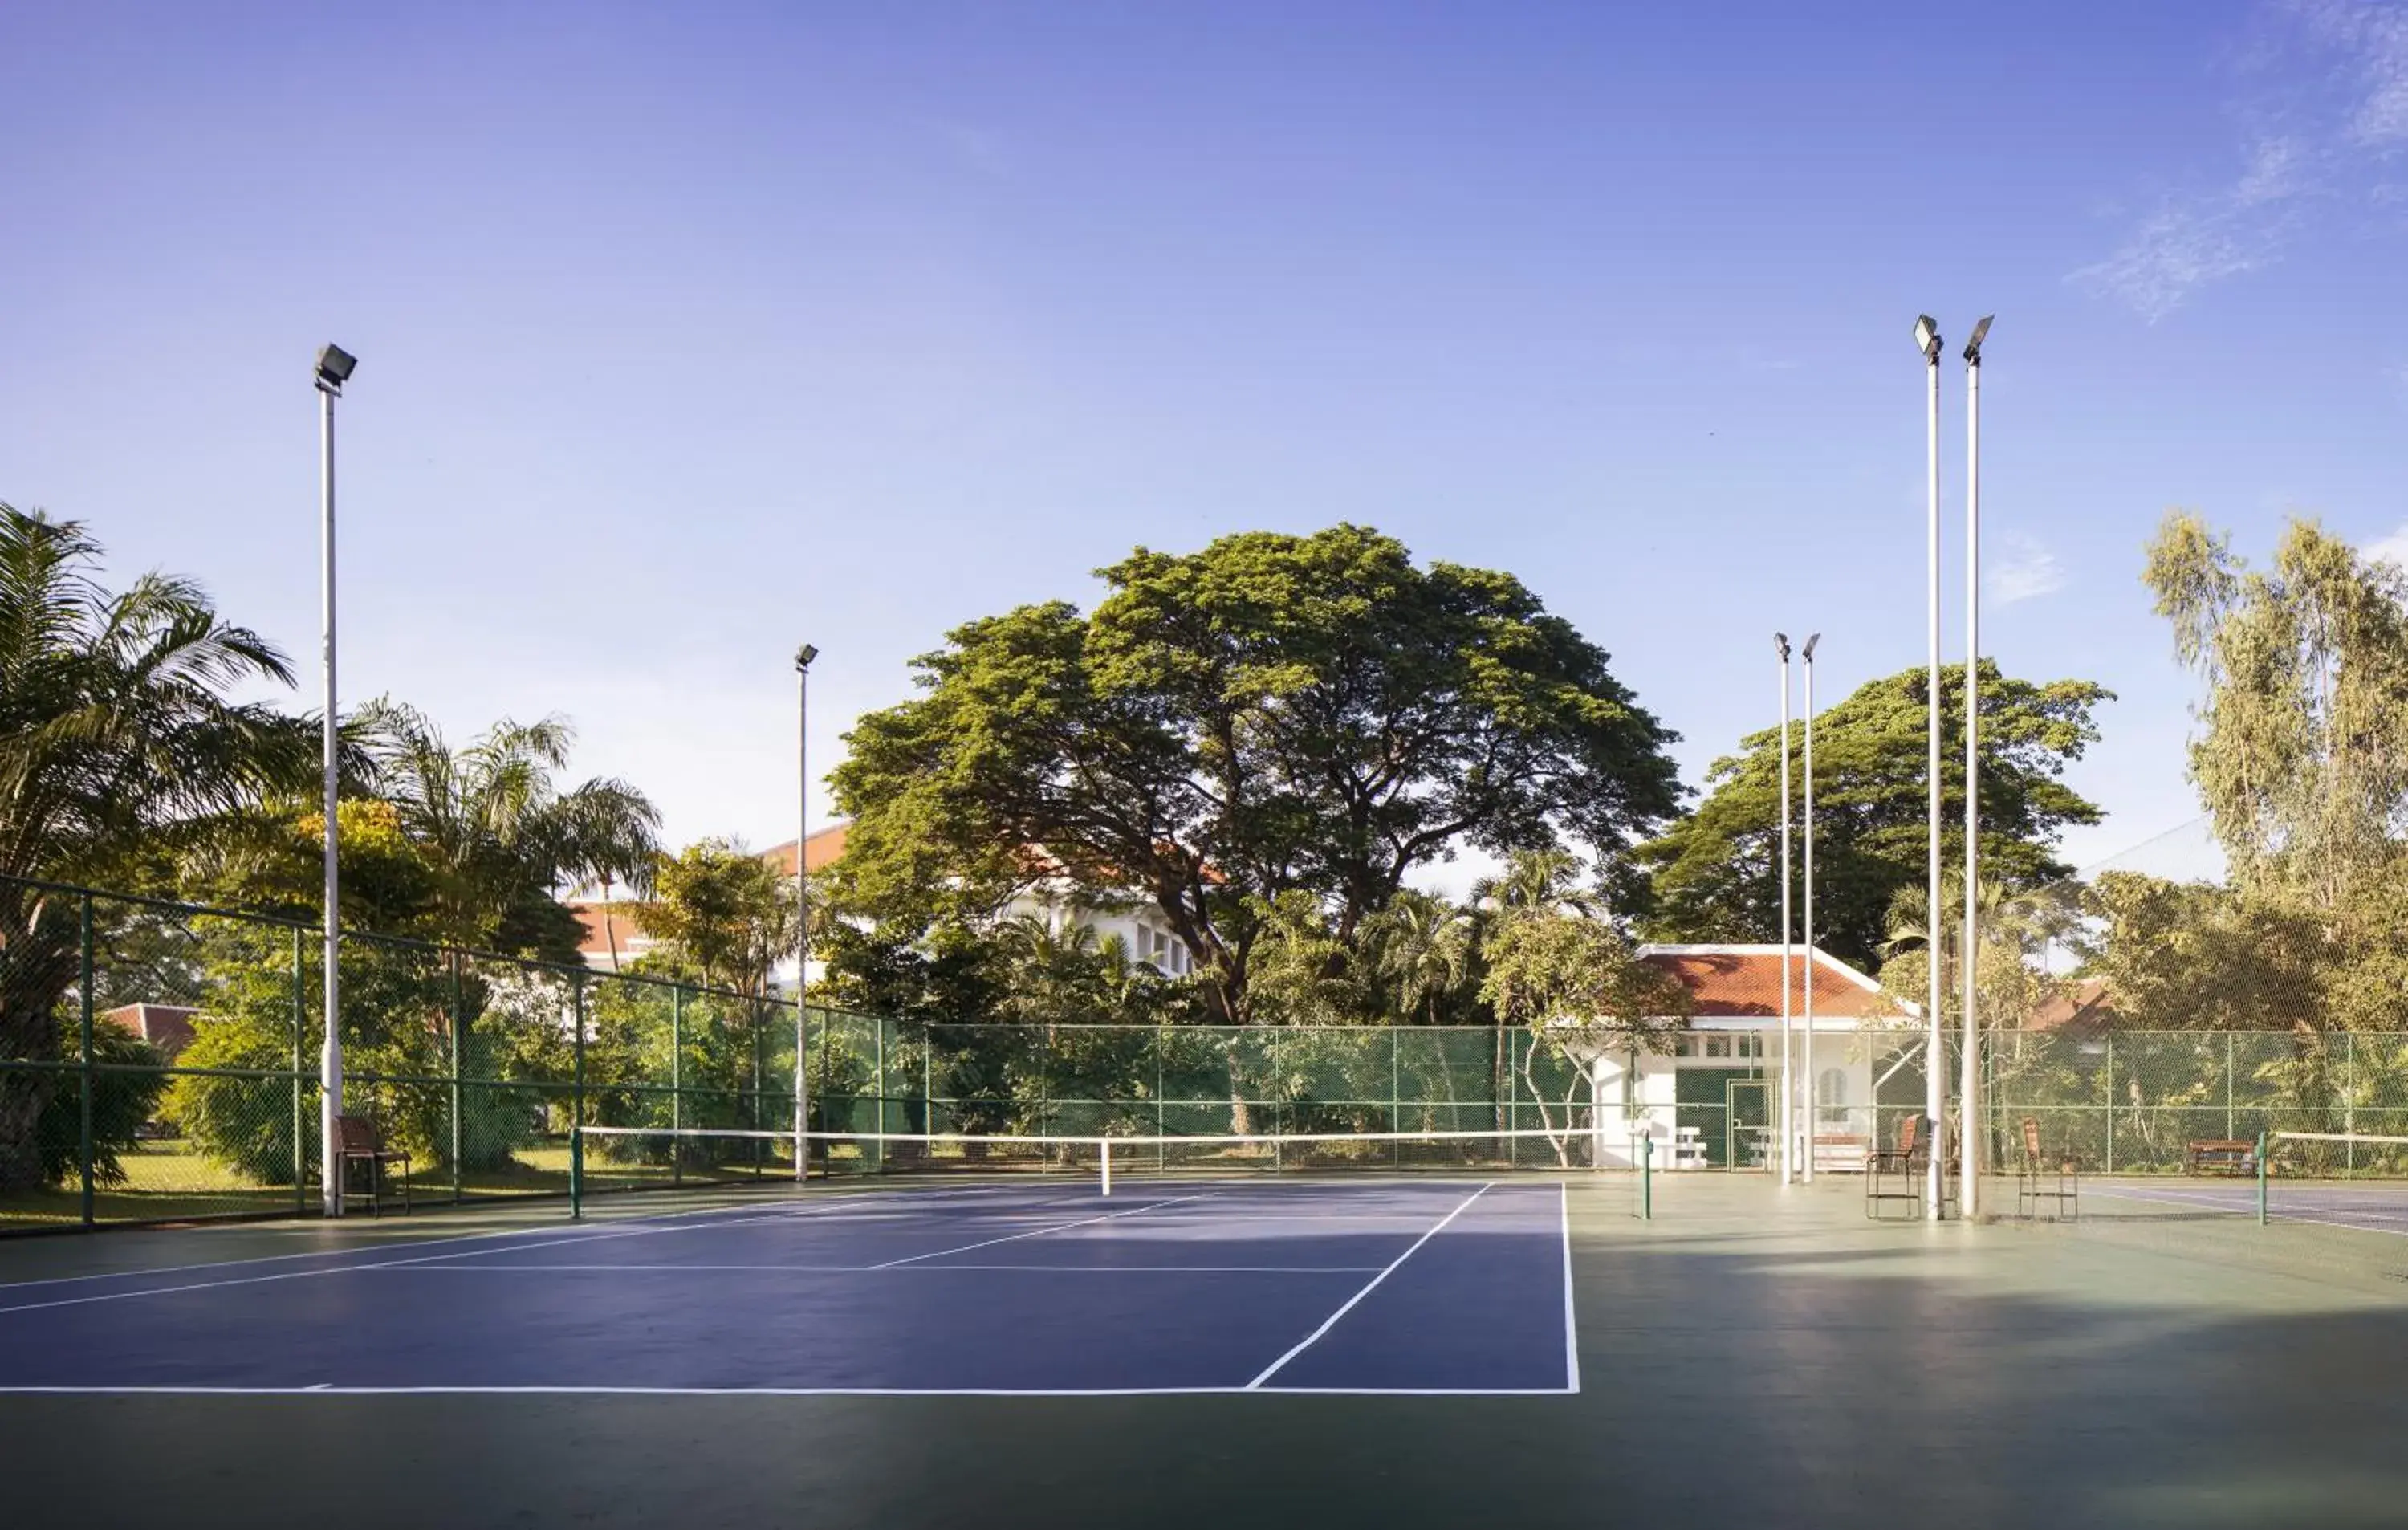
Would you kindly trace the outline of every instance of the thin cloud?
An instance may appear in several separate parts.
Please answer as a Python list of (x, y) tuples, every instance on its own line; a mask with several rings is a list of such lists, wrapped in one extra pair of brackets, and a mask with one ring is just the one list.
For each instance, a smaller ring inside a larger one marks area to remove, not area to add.
[(2064, 588), (2071, 579), (2062, 563), (2054, 552), (2028, 536), (2010, 533), (2002, 538), (2007, 555), (1991, 565), (1986, 581), (1990, 602), (1998, 606), (2008, 606), (2051, 594)]
[(2151, 324), (2175, 311), (2204, 287), (2268, 266), (2276, 261), (2295, 214), (2291, 205), (2310, 189), (2306, 153), (2299, 143), (2279, 139), (2259, 143), (2233, 183), (2214, 193), (2164, 199), (2108, 259), (2070, 273), (2071, 282), (2120, 302)]
[(2303, 234), (2312, 211), (2327, 222), (2337, 209), (2371, 214), (2399, 192), (2383, 172), (2408, 146), (2408, 7), (2389, 0), (2277, 0), (2259, 12), (2258, 45), (2244, 50), (2244, 93), (2228, 105), (2236, 118), (2251, 125), (2243, 162), (2229, 180), (2161, 196), (2146, 207), (2113, 254), (2069, 273), (2068, 281), (2127, 307), (2153, 324), (2213, 286), (2273, 266)]
[(2408, 523), (2404, 523), (2389, 535), (2366, 544), (2361, 550), (2365, 557), (2372, 561), (2388, 562), (2408, 572)]

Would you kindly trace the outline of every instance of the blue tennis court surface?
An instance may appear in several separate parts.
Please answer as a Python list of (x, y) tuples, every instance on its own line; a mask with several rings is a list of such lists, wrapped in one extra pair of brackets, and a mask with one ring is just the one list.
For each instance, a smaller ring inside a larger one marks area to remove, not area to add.
[[(2408, 1237), (2408, 1186), (2388, 1183), (2357, 1184), (2277, 1179), (2267, 1190), (2269, 1220), (2308, 1223)], [(2232, 1181), (2164, 1183), (2105, 1180), (2091, 1194), (2110, 1199), (2140, 1201), (2237, 1217), (2256, 1216), (2258, 1190), (2253, 1181), (2238, 1180)]]
[(1300, 1391), (1500, 1394), (1577, 1392), (1567, 1209), (1559, 1183), (1446, 1181), (1125, 1183), (1111, 1198), (1066, 1184), (820, 1193), (704, 1212), (423, 1243), (0, 1286), (0, 1391), (487, 1391), (1047, 1393)]

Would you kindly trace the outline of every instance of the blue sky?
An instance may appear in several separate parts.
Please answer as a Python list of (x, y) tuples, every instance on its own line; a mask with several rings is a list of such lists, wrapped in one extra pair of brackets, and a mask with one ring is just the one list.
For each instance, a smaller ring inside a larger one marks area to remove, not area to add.
[[(1776, 708), (1770, 631), (1824, 631), (1823, 697), (1921, 660), (1924, 442), (1914, 314), (1933, 312), (1951, 340), (1995, 309), (1985, 376), (1985, 647), (2016, 674), (2098, 678), (2120, 693), (2077, 779), (2112, 815), (2068, 845), (2077, 863), (2121, 851), (2196, 816), (2180, 764), (2192, 692), (2138, 582), (2141, 543), (2167, 506), (2194, 507), (2262, 552), (2286, 512), (2408, 549), (2408, 7), (2370, 1), (1936, 6), (163, 6), (22, 2), (0, 12), (0, 181), (11, 230), (0, 246), (0, 498), (91, 522), (120, 565), (186, 571), (311, 665), (317, 627), (313, 350), (333, 338), (363, 358), (342, 417), (345, 700), (394, 693), (465, 736), (501, 714), (574, 718), (582, 771), (626, 775), (656, 796), (673, 837), (791, 833), (791, 650), (815, 640), (813, 754), (831, 762), (853, 715), (908, 694), (907, 661), (957, 622), (1029, 599), (1093, 596), (1088, 572), (1139, 544), (1185, 551), (1226, 531), (1369, 522), (1431, 557), (1512, 569), (1614, 654), (1617, 670), (1674, 729), (1691, 778)], [(1943, 393), (1950, 658), (1961, 654), (1962, 378), (1952, 360)]]

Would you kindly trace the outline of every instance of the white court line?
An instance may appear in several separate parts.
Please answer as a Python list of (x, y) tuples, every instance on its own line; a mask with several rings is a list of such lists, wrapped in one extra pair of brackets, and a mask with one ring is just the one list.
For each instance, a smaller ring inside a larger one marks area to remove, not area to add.
[[(2254, 1216), (2254, 1204), (2242, 1204), (2160, 1193), (2099, 1190), (2092, 1194), (2109, 1198), (2129, 1199), (2157, 1204), (2201, 1207), (2229, 1211), (2235, 1217)], [(2344, 1230), (2371, 1232), (2385, 1236), (2408, 1237), (2408, 1226), (2395, 1227), (2307, 1216), (2270, 1208), (2270, 1221), (2307, 1223)], [(2386, 1213), (2396, 1218), (2400, 1213)]]
[[(170, 1277), (209, 1270), (311, 1259), (329, 1259), (356, 1254), (380, 1255), (404, 1250), (532, 1237), (553, 1232), (552, 1227), (538, 1226), (484, 1231), (379, 1244), (364, 1244), (268, 1255), (0, 1282), (0, 1294), (36, 1287), (155, 1276)], [(995, 1195), (1007, 1191), (1039, 1189), (1043, 1187), (1015, 1185), (964, 1187), (933, 1190), (839, 1191), (843, 1210), (850, 1211), (867, 1204), (901, 1204), (928, 1199)], [(649, 1226), (751, 1209), (739, 1204), (640, 1215), (592, 1223), (597, 1237), (611, 1228), (639, 1225)], [(797, 1219), (841, 1220), (836, 1206), (796, 1206), (789, 1200), (790, 1214)], [(1089, 1197), (1073, 1197), (1031, 1203), (1029, 1210), (1076, 1204)], [(239, 1230), (281, 1232), (293, 1229), (251, 1226)], [(757, 1215), (729, 1219), (729, 1223), (765, 1220)], [(308, 1230), (331, 1227), (331, 1223), (306, 1223)]]
[(1567, 1392), (1575, 1393), (1580, 1391), (1577, 1325), (1575, 1317), (1568, 1186), (1559, 1181), (1560, 1223), (1562, 1243)]
[[(477, 1257), (495, 1252), (512, 1252), (672, 1233), (714, 1231), (727, 1227), (768, 1222), (804, 1222), (815, 1220), (814, 1208), (789, 1208), (781, 1211), (701, 1223), (641, 1224), (624, 1231), (608, 1231), (512, 1245), (507, 1251), (481, 1247), (400, 1260), (380, 1260), (316, 1268), (99, 1294), (0, 1307), (0, 1316), (69, 1307), (356, 1272), (400, 1268)], [(443, 1240), (453, 1243), (484, 1240), (480, 1238)]]
[(0, 1383), (0, 1394), (302, 1396), (482, 1395), (816, 1396), (1116, 1397), (1171, 1395), (1270, 1395), (1559, 1396), (1571, 1394), (1565, 1388), (1298, 1387), (1217, 1385), (1108, 1388), (929, 1388), (844, 1386), (658, 1387), (558, 1384), (494, 1385), (350, 1386), (331, 1384), (271, 1386), (222, 1386), (168, 1384), (52, 1385)]
[(1054, 1232), (1140, 1215), (1162, 1207), (1204, 1198), (1200, 1194), (1154, 1203), (1131, 1209), (1044, 1227), (954, 1248), (910, 1256), (871, 1266), (875, 1270), (887, 1270), (928, 1260), (1045, 1235)]
[(1308, 1336), (1248, 1383), (1248, 1390), (1260, 1389), (1275, 1374), (1327, 1333), (1341, 1319), (1417, 1251), (1456, 1218), (1495, 1183), (1491, 1181), (1483, 1184), (1377, 1274)]
[(1243, 1265), (1121, 1265), (1017, 1264), (910, 1265), (864, 1266), (854, 1265), (772, 1264), (721, 1265), (551, 1264), (365, 1265), (369, 1270), (400, 1270), (412, 1274), (436, 1273), (492, 1274), (594, 1272), (598, 1273), (714, 1273), (736, 1272), (882, 1274), (896, 1270), (916, 1273), (947, 1273), (959, 1271), (1091, 1274), (1188, 1274), (1247, 1273), (1311, 1275), (1372, 1273), (1378, 1265), (1309, 1266)]

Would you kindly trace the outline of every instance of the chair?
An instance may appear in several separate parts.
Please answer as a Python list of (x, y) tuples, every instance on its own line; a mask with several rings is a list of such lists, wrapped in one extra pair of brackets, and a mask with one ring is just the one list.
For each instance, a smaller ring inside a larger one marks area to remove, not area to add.
[(1897, 1142), (1892, 1147), (1876, 1147), (1866, 1153), (1866, 1216), (1879, 1219), (1884, 1204), (1898, 1200), (1919, 1208), (1923, 1197), (1918, 1180), (1929, 1165), (1934, 1135), (1931, 1118), (1916, 1115), (1900, 1118)]
[(2054, 1168), (2049, 1167), (2042, 1153), (2037, 1119), (2028, 1115), (2020, 1121), (2024, 1155), (2017, 1173), (2018, 1216), (2033, 1218), (2040, 1200), (2054, 1200), (2060, 1219), (2079, 1220), (2079, 1173), (2070, 1155), (2060, 1154)]
[[(397, 1162), (401, 1166), (401, 1204), (405, 1215), (411, 1211), (410, 1158), (408, 1151), (385, 1147), (378, 1125), (371, 1118), (347, 1115), (337, 1117), (337, 1181), (343, 1206), (347, 1208), (354, 1199), (366, 1198), (373, 1216), (380, 1216), (386, 1182), (385, 1165)], [(351, 1170), (354, 1164), (366, 1165), (367, 1190), (363, 1193), (350, 1189)]]

